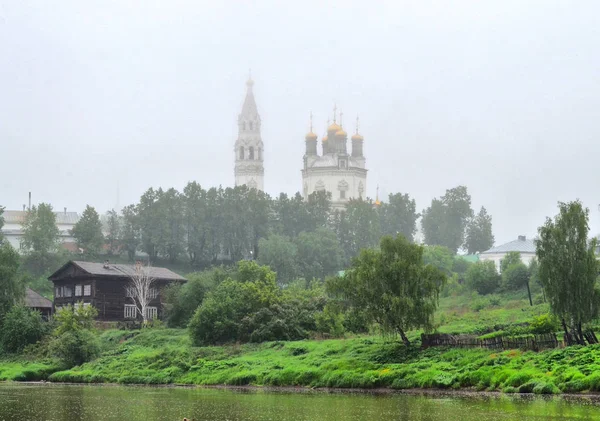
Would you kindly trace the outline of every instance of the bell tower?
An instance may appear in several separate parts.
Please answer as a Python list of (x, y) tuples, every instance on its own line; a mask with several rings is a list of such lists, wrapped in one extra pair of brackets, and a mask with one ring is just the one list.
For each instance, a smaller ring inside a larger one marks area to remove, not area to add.
[(234, 173), (236, 186), (246, 185), (250, 188), (255, 188), (262, 191), (264, 190), (264, 176), (263, 155), (264, 151), (260, 128), (261, 128), (261, 120), (257, 108), (253, 92), (254, 82), (250, 77), (246, 83), (247, 91), (241, 112), (238, 117), (238, 136), (234, 146), (235, 162), (235, 166)]

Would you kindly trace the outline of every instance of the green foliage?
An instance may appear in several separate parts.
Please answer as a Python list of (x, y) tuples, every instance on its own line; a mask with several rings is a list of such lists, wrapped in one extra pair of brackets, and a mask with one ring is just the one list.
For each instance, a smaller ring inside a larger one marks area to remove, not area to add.
[(559, 330), (559, 322), (556, 316), (547, 313), (542, 315), (536, 316), (529, 322), (530, 332), (536, 334), (542, 334), (553, 333)]
[(362, 249), (375, 247), (379, 241), (381, 236), (381, 226), (378, 213), (370, 200), (356, 199), (350, 199), (348, 202), (344, 211), (336, 210), (332, 217), (332, 224), (344, 253), (347, 260), (358, 255)]
[(28, 345), (33, 344), (40, 340), (47, 333), (47, 326), (43, 321), (39, 312), (31, 310), (19, 305), (15, 305), (4, 317), (0, 331), (0, 347), (5, 351), (11, 353), (16, 353), (21, 351)]
[(51, 205), (42, 203), (38, 206), (33, 205), (27, 213), (23, 225), (23, 238), (21, 242), (21, 248), (27, 252), (32, 251), (42, 253), (49, 253), (55, 251), (58, 243), (59, 231), (56, 225), (56, 217)]
[(107, 254), (111, 256), (119, 252), (121, 248), (121, 220), (117, 212), (113, 209), (106, 213), (106, 242), (108, 249)]
[(405, 333), (408, 329), (419, 328), (431, 329), (433, 325), (433, 314), (436, 310), (439, 293), (446, 276), (434, 266), (423, 264), (423, 247), (412, 244), (401, 235), (396, 238), (384, 237), (381, 242), (380, 250), (366, 249), (354, 261), (351, 268), (343, 277), (330, 278), (328, 287), (332, 292), (340, 294), (350, 302), (352, 306), (365, 312), (371, 320), (377, 322), (384, 331), (400, 334), (405, 343), (410, 343)]
[(381, 231), (382, 235), (394, 236), (401, 234), (412, 242), (417, 229), (416, 222), (420, 215), (416, 211), (416, 204), (415, 200), (410, 198), (409, 194), (394, 193), (396, 194), (390, 194), (387, 203), (382, 203), (378, 209), (380, 215)]
[(57, 310), (54, 316), (54, 320), (56, 324), (56, 328), (54, 334), (59, 337), (66, 333), (92, 329), (94, 325), (94, 321), (98, 314), (97, 309), (92, 306), (83, 306), (83, 303), (79, 303), (77, 306), (67, 305)]
[(3, 238), (2, 229), (4, 225), (5, 221), (3, 214), (5, 209), (3, 208), (5, 207), (0, 206), (0, 242), (2, 242)]
[(258, 261), (261, 265), (267, 265), (276, 272), (278, 282), (285, 285), (297, 277), (298, 269), (298, 248), (289, 238), (275, 234), (265, 238), (260, 238), (259, 243), (260, 255)]
[(18, 274), (20, 263), (20, 259), (17, 251), (12, 248), (8, 242), (0, 242), (0, 326), (4, 317), (14, 305), (20, 301), (24, 297), (25, 291), (24, 283), (20, 279)]
[(466, 282), (469, 288), (478, 292), (478, 293), (483, 295), (492, 293), (496, 291), (500, 285), (501, 279), (500, 275), (497, 272), (494, 262), (490, 261), (478, 261), (469, 268), (466, 274)]
[(234, 280), (230, 278), (224, 281), (208, 294), (196, 311), (189, 324), (190, 334), (195, 344), (213, 344), (247, 339), (253, 333), (243, 329), (242, 320), (261, 310), (266, 309), (278, 303), (280, 298), (275, 280), (275, 273), (268, 268), (249, 261), (240, 261), (238, 265), (238, 270)]
[(479, 213), (469, 221), (466, 230), (464, 247), (469, 254), (473, 254), (486, 251), (493, 247), (494, 241), (494, 237), (492, 231), (492, 219), (485, 208), (486, 207), (481, 207)]
[(516, 290), (521, 289), (527, 287), (530, 278), (530, 274), (527, 266), (519, 260), (520, 261), (507, 267), (502, 271), (502, 283), (504, 288), (508, 290)]
[(567, 203), (559, 203), (559, 214), (552, 220), (548, 218), (543, 226), (539, 228), (539, 239), (536, 243), (536, 252), (539, 263), (539, 277), (549, 301), (552, 313), (561, 319), (571, 321), (576, 332), (577, 340), (581, 345), (585, 343), (581, 333), (581, 325), (589, 321), (598, 314), (598, 293), (595, 286), (598, 273), (598, 262), (595, 255), (596, 245), (596, 239), (588, 240), (589, 228), (588, 222), (589, 216), (589, 210), (584, 208), (580, 201)]
[(454, 258), (453, 254), (451, 250), (444, 246), (438, 246), (435, 245), (431, 246), (424, 246), (423, 259), (424, 264), (431, 264), (446, 275), (450, 275), (453, 272)]
[(298, 266), (300, 276), (308, 280), (316, 279), (324, 279), (342, 269), (344, 253), (338, 241), (334, 232), (326, 228), (318, 228), (312, 232), (303, 232), (296, 238)]
[(67, 331), (54, 339), (50, 345), (50, 349), (53, 355), (60, 359), (66, 366), (71, 367), (90, 361), (100, 354), (100, 349), (96, 336), (88, 330), (82, 329)]
[(452, 189), (447, 190), (444, 196), (439, 199), (433, 199), (430, 207), (423, 211), (422, 224), (426, 244), (431, 245), (439, 245), (447, 247), (454, 253), (463, 245), (467, 223), (473, 215), (471, 207), (471, 198), (465, 186), (459, 186)]
[(79, 248), (83, 249), (85, 254), (90, 257), (97, 256), (102, 250), (104, 243), (104, 237), (102, 231), (102, 225), (99, 214), (97, 212), (92, 206), (87, 205), (80, 218), (71, 231), (71, 233), (76, 240)]
[(203, 301), (207, 293), (231, 275), (231, 271), (223, 267), (218, 267), (202, 272), (198, 272), (186, 275), (188, 282), (182, 285), (178, 284), (174, 284), (168, 287), (164, 291), (165, 313), (167, 323), (171, 327), (185, 327), (198, 307)]

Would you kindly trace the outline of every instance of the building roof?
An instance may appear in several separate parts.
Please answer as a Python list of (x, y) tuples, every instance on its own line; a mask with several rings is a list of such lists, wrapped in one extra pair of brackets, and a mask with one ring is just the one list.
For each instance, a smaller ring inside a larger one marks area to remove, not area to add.
[[(127, 278), (135, 273), (135, 266), (133, 265), (107, 263), (109, 264), (91, 262), (77, 261), (69, 261), (49, 278), (53, 278), (58, 274), (66, 267), (72, 264), (77, 266), (82, 270), (94, 276), (121, 277)], [(187, 281), (187, 279), (175, 273), (168, 269), (159, 267), (149, 267), (149, 276), (155, 279), (173, 281)]]
[[(4, 219), (6, 224), (22, 224), (25, 220), (26, 214), (27, 216), (27, 211), (19, 210), (5, 210), (3, 214)], [(59, 224), (72, 225), (76, 224), (79, 220), (79, 214), (76, 212), (65, 212), (55, 211), (56, 219), (56, 223)]]
[(52, 301), (42, 296), (38, 293), (27, 287), (25, 298), (25, 306), (29, 308), (52, 308)]
[(479, 261), (479, 256), (476, 254), (467, 254), (465, 255), (457, 255), (456, 257), (472, 263)]
[(506, 253), (510, 252), (531, 253), (535, 253), (535, 241), (532, 239), (528, 239), (523, 236), (519, 236), (519, 238), (510, 242), (501, 245), (490, 249), (486, 251), (480, 254)]

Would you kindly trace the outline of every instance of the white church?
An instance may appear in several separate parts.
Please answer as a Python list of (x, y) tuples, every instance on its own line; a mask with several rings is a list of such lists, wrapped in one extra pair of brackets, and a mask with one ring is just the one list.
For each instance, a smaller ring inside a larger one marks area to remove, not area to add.
[[(332, 207), (342, 209), (349, 199), (366, 198), (366, 179), (367, 175), (366, 162), (363, 152), (364, 137), (358, 133), (358, 117), (356, 125), (356, 132), (351, 138), (351, 151), (348, 150), (348, 135), (342, 126), (341, 115), (339, 124), (337, 124), (337, 112), (334, 107), (333, 123), (328, 126), (326, 135), (321, 138), (321, 154), (319, 154), (318, 139), (312, 128), (312, 114), (310, 131), (305, 137), (305, 150), (302, 173), (302, 194), (306, 198), (314, 192), (323, 191), (331, 192), (332, 198)], [(235, 185), (245, 185), (264, 191), (264, 148), (260, 130), (261, 122), (253, 92), (254, 82), (250, 79), (246, 82), (247, 92), (238, 121), (238, 136), (235, 142)]]

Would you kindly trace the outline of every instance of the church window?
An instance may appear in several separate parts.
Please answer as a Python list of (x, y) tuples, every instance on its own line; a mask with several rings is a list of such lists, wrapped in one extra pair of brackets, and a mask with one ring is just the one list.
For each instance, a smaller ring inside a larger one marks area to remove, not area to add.
[(242, 145), (239, 149), (239, 159), (242, 160), (244, 159), (244, 148)]
[(262, 148), (259, 147), (258, 150), (258, 160), (262, 160)]
[(249, 125), (250, 130), (253, 130), (253, 122), (250, 122)]
[(341, 190), (340, 193), (340, 199), (345, 199), (346, 197), (346, 192), (345, 190)]
[(325, 185), (323, 181), (321, 180), (320, 180), (316, 183), (315, 188), (315, 190), (318, 191), (324, 191), (325, 189)]
[(244, 131), (245, 129), (246, 131), (246, 122), (243, 122), (242, 126)]
[(250, 160), (254, 160), (254, 147), (250, 146), (252, 147), (249, 147), (249, 158)]

